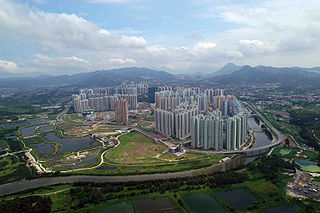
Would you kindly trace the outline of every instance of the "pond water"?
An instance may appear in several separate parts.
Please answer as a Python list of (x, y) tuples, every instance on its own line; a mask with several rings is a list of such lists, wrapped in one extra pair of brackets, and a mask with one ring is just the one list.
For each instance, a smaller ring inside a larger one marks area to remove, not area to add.
[(301, 166), (315, 166), (318, 164), (315, 162), (309, 161), (307, 160), (295, 159), (295, 163), (296, 163)]
[(116, 167), (105, 166), (101, 166), (95, 169), (100, 170), (115, 170), (118, 168)]
[(196, 213), (211, 213), (213, 212), (218, 213), (222, 213), (227, 212), (211, 195), (207, 194), (187, 194), (189, 195), (185, 195), (182, 197), (183, 199), (192, 211)]
[(215, 192), (215, 193), (218, 197), (226, 202), (238, 210), (243, 210), (247, 208), (255, 202), (259, 200), (258, 199), (256, 196), (249, 192), (243, 189), (236, 189), (228, 191), (223, 191)]
[(86, 166), (86, 165), (90, 165), (95, 164), (95, 166), (98, 162), (95, 155), (89, 155), (85, 158), (81, 159), (81, 162), (76, 165), (76, 168), (82, 168)]
[(30, 125), (31, 124), (38, 124), (50, 122), (50, 120), (48, 119), (36, 119), (28, 121)]
[(270, 208), (262, 212), (265, 213), (295, 213), (299, 211), (300, 207), (298, 206), (290, 207), (292, 208), (282, 205), (281, 206)]
[(21, 130), (21, 136), (23, 136), (23, 137), (28, 135), (32, 135), (35, 131), (35, 128), (38, 126), (30, 126), (32, 127), (27, 127)]
[(127, 213), (135, 213), (134, 208), (131, 202), (129, 201), (125, 201), (127, 202), (123, 202), (115, 204), (110, 206), (106, 206), (102, 207), (99, 211), (101, 213), (112, 213), (116, 212)]
[(57, 136), (55, 132), (49, 132), (47, 133), (42, 133), (41, 136), (42, 136), (49, 141), (61, 143), (60, 149), (59, 153), (66, 152), (70, 152), (82, 149), (86, 149), (97, 145), (99, 144), (94, 140), (88, 137), (78, 138), (65, 137), (61, 138)]
[(12, 123), (8, 123), (2, 124), (1, 123), (0, 128), (4, 128), (17, 126), (30, 125), (38, 124), (43, 123), (49, 122), (51, 120), (45, 119), (33, 119), (33, 120), (17, 121)]
[(40, 155), (46, 158), (52, 158), (52, 156), (50, 154), (54, 152), (54, 144), (50, 144), (45, 142), (40, 142), (42, 143), (34, 144), (32, 145), (36, 146), (37, 150), (36, 154), (39, 155)]
[(42, 126), (37, 129), (41, 132), (49, 131), (54, 129), (54, 126), (53, 125), (49, 125), (47, 126)]
[(137, 212), (162, 212), (162, 210), (175, 208), (175, 206), (171, 199), (167, 197), (163, 198), (151, 198), (153, 199), (148, 198), (142, 199), (138, 199), (134, 201), (134, 205)]

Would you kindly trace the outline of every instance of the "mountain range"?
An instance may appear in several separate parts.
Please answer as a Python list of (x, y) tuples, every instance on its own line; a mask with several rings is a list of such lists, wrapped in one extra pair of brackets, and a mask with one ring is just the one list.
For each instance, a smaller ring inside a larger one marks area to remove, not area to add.
[(115, 86), (120, 84), (123, 82), (133, 82), (154, 81), (158, 81), (172, 79), (175, 77), (173, 75), (163, 71), (158, 71), (145, 68), (129, 67), (131, 68), (126, 68), (107, 70), (96, 71), (92, 72), (75, 74), (71, 75), (67, 75), (55, 76), (45, 75), (37, 77), (29, 78), (21, 77), (23, 78), (14, 78), (0, 79), (0, 87), (5, 88), (18, 88), (51, 86), (68, 86), (91, 87), (96, 87)]
[(251, 85), (264, 84), (273, 84), (277, 83), (283, 86), (288, 87), (292, 87), (295, 85), (296, 88), (315, 87), (320, 87), (320, 67), (309, 68), (293, 67), (287, 67), (281, 68), (266, 66), (259, 66), (253, 67), (246, 65), (235, 71), (228, 74), (224, 74), (206, 79), (210, 81), (221, 84), (247, 84)]
[(297, 85), (300, 87), (320, 87), (320, 67), (309, 68), (295, 67), (289, 67), (281, 68), (266, 66), (238, 66), (232, 63), (229, 63), (216, 72), (208, 75), (193, 74), (177, 75), (173, 75), (167, 72), (135, 67), (98, 71), (68, 75), (55, 76), (45, 75), (37, 77), (5, 78), (0, 78), (0, 88), (23, 88), (34, 87), (57, 86), (97, 87), (114, 86), (118, 85), (124, 82), (129, 83), (133, 82), (136, 83), (146, 81), (151, 81), (155, 82), (162, 81), (166, 82), (171, 81), (178, 81), (209, 82), (226, 85), (238, 84), (259, 84), (276, 83), (287, 86)]

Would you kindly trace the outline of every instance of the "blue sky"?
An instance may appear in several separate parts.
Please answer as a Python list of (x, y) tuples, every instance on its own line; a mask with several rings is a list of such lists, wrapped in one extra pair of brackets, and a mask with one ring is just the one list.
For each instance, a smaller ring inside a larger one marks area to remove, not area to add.
[(320, 50), (320, 2), (316, 0), (302, 1), (276, 0), (242, 1), (228, 0), (119, 0), (0, 0), (0, 72), (6, 72), (18, 74), (69, 74), (73, 73), (132, 66), (145, 67), (164, 70), (175, 73), (192, 72), (213, 72), (228, 62), (233, 62), (238, 64), (282, 66), (303, 66), (307, 67), (318, 66), (318, 62)]

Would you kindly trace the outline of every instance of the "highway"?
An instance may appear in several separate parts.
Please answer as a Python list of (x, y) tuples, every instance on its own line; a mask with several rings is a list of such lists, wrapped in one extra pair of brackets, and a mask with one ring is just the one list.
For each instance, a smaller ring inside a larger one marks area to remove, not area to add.
[(63, 122), (64, 121), (63, 118), (68, 111), (72, 104), (72, 102), (70, 102), (65, 105), (65, 109), (60, 113), (57, 115), (56, 120), (60, 122)]

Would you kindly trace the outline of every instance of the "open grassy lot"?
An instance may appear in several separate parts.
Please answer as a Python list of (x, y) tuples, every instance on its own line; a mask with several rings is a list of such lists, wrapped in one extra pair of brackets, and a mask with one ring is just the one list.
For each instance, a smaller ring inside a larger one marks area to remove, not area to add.
[(98, 126), (93, 128), (92, 126), (86, 125), (75, 125), (64, 123), (57, 126), (57, 129), (61, 130), (65, 135), (80, 137), (85, 134), (101, 133), (106, 132), (113, 132), (120, 129), (120, 127), (116, 126)]
[(145, 129), (151, 129), (153, 125), (150, 121), (145, 121), (143, 120), (139, 122), (139, 126)]
[(109, 152), (106, 156), (106, 158), (114, 162), (121, 163), (131, 163), (152, 162), (157, 161), (157, 158), (159, 158), (162, 152), (166, 150), (166, 147), (160, 144), (154, 143), (151, 139), (140, 133), (136, 132), (132, 132), (127, 134), (120, 137), (121, 144), (115, 149)]
[(179, 162), (183, 160), (192, 160), (201, 158), (214, 159), (221, 159), (221, 156), (215, 156), (193, 153), (186, 153), (180, 156), (176, 156), (168, 153), (162, 153), (168, 148), (161, 144), (155, 142), (151, 139), (144, 135), (138, 132), (132, 132), (119, 137), (121, 144), (115, 149), (107, 153), (105, 157), (107, 161), (119, 164), (126, 164), (133, 165), (135, 164), (140, 165), (156, 163), (168, 163)]
[[(320, 155), (320, 153), (311, 151), (301, 150), (297, 148), (290, 148), (278, 147), (277, 149), (276, 147), (272, 154), (273, 155), (283, 158), (292, 159), (302, 159), (318, 162)], [(314, 168), (311, 170), (314, 171), (318, 169)], [(298, 154), (299, 151), (302, 154)]]
[(65, 119), (68, 121), (71, 121), (84, 120), (84, 117), (79, 113), (75, 114), (70, 114), (66, 115)]
[(144, 120), (147, 121), (155, 121), (154, 116), (148, 116), (150, 117), (145, 117)]
[(297, 152), (299, 151), (299, 149), (289, 148), (278, 147), (276, 148), (275, 148), (272, 154), (273, 155), (275, 155), (282, 158), (286, 158), (291, 159), (295, 157)]

